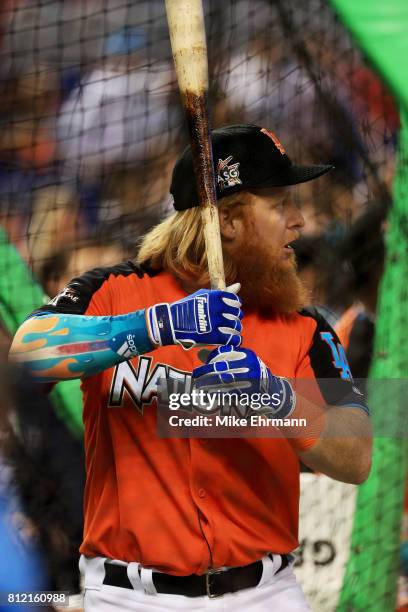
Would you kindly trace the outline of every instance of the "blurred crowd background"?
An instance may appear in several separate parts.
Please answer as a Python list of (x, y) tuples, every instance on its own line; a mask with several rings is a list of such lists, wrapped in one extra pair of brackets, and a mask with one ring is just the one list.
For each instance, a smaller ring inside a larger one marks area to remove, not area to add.
[[(188, 140), (173, 69), (163, 0), (3, 0), (0, 9), (0, 318), (3, 368), (10, 339), (18, 324), (46, 295), (54, 296), (71, 278), (93, 267), (112, 264), (135, 256), (139, 237), (172, 209), (168, 191), (173, 163)], [(297, 187), (297, 196), (307, 223), (297, 248), (299, 271), (310, 290), (310, 300), (336, 328), (347, 352), (355, 378), (365, 378), (369, 370), (375, 324), (377, 287), (382, 276), (387, 209), (390, 205), (399, 123), (397, 106), (340, 24), (327, 0), (205, 0), (210, 74), (210, 108), (212, 127), (250, 121), (274, 130), (295, 162), (332, 163), (336, 168), (326, 179)], [(2, 518), (12, 513), (11, 536), (34, 546), (27, 556), (26, 574), (53, 589), (78, 593), (77, 551), (81, 536), (83, 476), (79, 394), (70, 393), (70, 399), (51, 400), (34, 389), (23, 372), (14, 371), (0, 380), (0, 397), (7, 398), (1, 408), (0, 497)], [(0, 590), (5, 590), (9, 580), (9, 569), (0, 565)], [(13, 555), (26, 554), (18, 548)], [(401, 606), (405, 596), (402, 583)]]

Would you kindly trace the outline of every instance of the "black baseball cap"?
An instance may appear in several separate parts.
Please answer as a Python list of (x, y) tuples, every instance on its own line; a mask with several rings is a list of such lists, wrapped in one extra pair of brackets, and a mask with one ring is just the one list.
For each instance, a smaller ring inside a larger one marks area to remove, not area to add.
[[(281, 143), (272, 131), (251, 124), (239, 124), (216, 129), (211, 132), (214, 168), (216, 181), (217, 200), (239, 191), (274, 186), (289, 186), (309, 181), (315, 179), (331, 170), (334, 166), (328, 165), (319, 165), (299, 166), (292, 163)], [(198, 206), (199, 201), (194, 174), (190, 145), (183, 152), (174, 166), (170, 191), (174, 199), (174, 207), (178, 212)]]

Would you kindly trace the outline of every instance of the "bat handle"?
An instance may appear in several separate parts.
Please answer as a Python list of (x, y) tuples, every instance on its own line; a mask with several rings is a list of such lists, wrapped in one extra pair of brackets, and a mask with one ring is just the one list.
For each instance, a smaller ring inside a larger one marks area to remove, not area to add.
[(225, 290), (226, 286), (223, 261), (222, 248), (222, 244), (220, 235), (220, 231), (218, 209), (214, 204), (208, 203), (202, 207), (202, 216), (206, 249), (211, 289)]

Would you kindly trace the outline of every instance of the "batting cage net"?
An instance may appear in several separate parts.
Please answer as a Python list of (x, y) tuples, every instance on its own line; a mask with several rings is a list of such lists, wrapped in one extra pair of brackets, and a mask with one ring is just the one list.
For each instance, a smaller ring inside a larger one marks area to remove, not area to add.
[[(0, 324), (5, 345), (28, 313), (61, 290), (71, 278), (93, 267), (135, 258), (139, 237), (172, 209), (169, 187), (172, 166), (188, 139), (173, 66), (163, 0), (4, 0), (0, 8), (0, 110), (2, 121), (0, 144)], [(300, 274), (310, 291), (311, 301), (336, 329), (344, 345), (355, 377), (367, 380), (372, 362), (378, 287), (383, 274), (387, 211), (392, 207), (392, 184), (396, 162), (399, 113), (396, 103), (348, 33), (328, 0), (205, 0), (210, 79), (209, 105), (212, 127), (251, 122), (274, 131), (294, 162), (334, 164), (336, 170), (322, 179), (295, 188), (307, 224), (296, 247)], [(388, 610), (408, 603), (408, 542), (408, 531), (401, 533), (405, 471), (404, 457), (387, 463), (385, 447), (377, 475), (374, 507), (369, 495), (357, 494), (357, 488), (305, 470), (301, 477), (300, 547), (295, 571), (314, 610)], [(25, 421), (34, 416), (21, 411), (15, 437), (20, 462), (28, 461), (47, 483), (36, 495), (25, 482), (28, 520), (42, 543), (56, 590), (79, 591), (75, 554), (80, 540), (82, 469), (72, 462), (70, 476), (78, 485), (74, 492), (44, 476), (38, 452), (33, 462), (29, 449), (21, 450)], [(81, 403), (78, 380), (56, 385), (51, 396), (66, 439), (67, 455), (82, 443)], [(392, 544), (387, 564), (376, 552), (381, 539), (391, 534)], [(372, 602), (373, 565), (385, 588)], [(395, 273), (387, 288), (390, 302), (397, 285), (406, 281)], [(377, 503), (387, 482), (383, 508)], [(360, 592), (358, 605), (349, 594)], [(406, 233), (398, 237), (406, 250)], [(43, 431), (43, 443), (51, 453), (48, 440)], [(383, 324), (382, 337), (392, 332)], [(398, 604), (393, 602), (399, 582)], [(396, 336), (404, 330), (393, 328)]]

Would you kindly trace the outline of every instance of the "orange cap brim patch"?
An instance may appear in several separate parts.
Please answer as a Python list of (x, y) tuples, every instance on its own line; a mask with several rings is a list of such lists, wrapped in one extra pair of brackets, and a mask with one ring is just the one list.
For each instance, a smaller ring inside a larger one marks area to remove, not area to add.
[(266, 135), (271, 138), (275, 145), (282, 155), (283, 155), (287, 154), (283, 146), (280, 142), (276, 135), (272, 132), (266, 129), (267, 128), (262, 128), (260, 131)]

